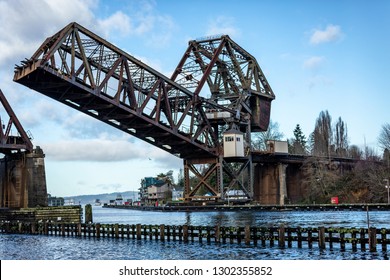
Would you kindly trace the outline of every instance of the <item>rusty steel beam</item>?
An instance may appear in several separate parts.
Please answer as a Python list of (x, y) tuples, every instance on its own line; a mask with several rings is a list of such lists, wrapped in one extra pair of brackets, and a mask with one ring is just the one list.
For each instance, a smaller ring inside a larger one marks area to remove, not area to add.
[(232, 116), (238, 124), (243, 123), (244, 127), (247, 123), (248, 114), (251, 118), (251, 131), (264, 131), (268, 128), (271, 105), (271, 101), (276, 98), (265, 76), (255, 58), (238, 45), (227, 34), (219, 37), (212, 37), (190, 41), (188, 47), (178, 65), (172, 75), (171, 80), (194, 92), (196, 96), (200, 94), (206, 82), (207, 82), (211, 95), (210, 100), (227, 108), (231, 109), (235, 113)]
[[(30, 139), (13, 110), (6, 98), (1, 89), (0, 90), (0, 101), (3, 106), (9, 117), (6, 129), (4, 131), (3, 125), (0, 117), (0, 152), (6, 154), (10, 153), (13, 151), (28, 150), (26, 151), (32, 152), (33, 148), (33, 145)], [(11, 135), (11, 129), (12, 125), (14, 125), (19, 135)]]
[[(190, 41), (187, 49), (171, 77), (167, 77), (76, 23), (71, 23), (54, 35), (46, 39), (30, 59), (26, 59), (15, 67), (14, 81), (26, 86), (164, 150), (183, 159), (185, 172), (185, 191), (186, 199), (199, 196), (199, 189), (208, 190), (215, 199), (224, 197), (228, 189), (235, 188), (241, 189), (250, 200), (253, 196), (253, 168), (251, 150), (251, 131), (265, 131), (269, 124), (271, 103), (275, 96), (255, 58), (233, 41), (227, 35), (199, 40)], [(244, 139), (246, 152), (244, 157), (223, 159), (222, 134), (230, 128), (237, 128), (245, 135)], [(190, 189), (190, 172), (199, 181)], [(195, 166), (196, 161), (206, 166), (199, 171)], [(203, 96), (206, 83), (211, 96)]]
[[(145, 141), (182, 158), (210, 156), (218, 156), (220, 149), (220, 144), (218, 140), (218, 132), (210, 123), (205, 113), (206, 110), (225, 110), (222, 106), (210, 102), (203, 98), (196, 98), (194, 94), (185, 88), (133, 57), (76, 23), (72, 23), (45, 41), (38, 49), (31, 58), (22, 61), (22, 65), (15, 67), (14, 81), (22, 84), (139, 138)], [(152, 127), (146, 134), (141, 127)], [(164, 135), (164, 144), (158, 139), (159, 135)], [(181, 144), (187, 142), (187, 146)]]

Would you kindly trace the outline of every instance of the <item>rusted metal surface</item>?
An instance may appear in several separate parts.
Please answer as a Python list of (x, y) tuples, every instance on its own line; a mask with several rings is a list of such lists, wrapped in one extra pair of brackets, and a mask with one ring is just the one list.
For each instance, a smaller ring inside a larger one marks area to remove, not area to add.
[[(4, 126), (0, 115), (0, 153), (8, 154), (14, 151), (26, 150), (31, 152), (33, 148), (33, 145), (29, 137), (19, 121), (17, 117), (0, 88), (0, 101), (9, 117), (6, 127), (4, 123)], [(15, 127), (19, 135), (11, 135), (11, 129), (13, 125)]]
[(211, 94), (210, 100), (224, 107), (233, 110), (234, 114), (231, 121), (236, 122), (239, 126), (246, 125), (248, 121), (247, 118), (251, 118), (251, 131), (264, 131), (268, 128), (271, 102), (275, 96), (267, 80), (255, 58), (236, 43), (227, 35), (223, 35), (218, 37), (210, 37), (189, 42), (189, 45), (171, 78), (173, 81), (194, 92), (195, 96), (199, 96), (204, 88), (206, 82)]
[[(275, 96), (255, 58), (237, 44), (226, 35), (216, 38), (208, 38), (191, 42), (171, 78), (165, 76), (76, 23), (71, 23), (54, 35), (46, 39), (30, 59), (25, 59), (20, 66), (15, 67), (14, 81), (26, 86), (147, 142), (183, 159), (187, 175), (185, 197), (195, 197), (200, 184), (191, 189), (188, 176), (190, 169), (214, 198), (223, 197), (229, 188), (241, 188), (251, 199), (253, 192), (253, 174), (250, 137), (251, 131), (262, 131), (268, 128), (271, 103)], [(221, 136), (227, 130), (236, 127), (245, 134), (246, 153), (244, 157), (235, 159), (237, 163), (248, 162), (245, 166), (249, 173), (246, 177), (249, 186), (244, 186), (237, 176), (243, 177), (241, 167), (232, 171), (223, 157)], [(187, 163), (198, 160), (208, 166), (209, 172), (198, 172)], [(206, 182), (211, 173), (216, 173), (216, 187)], [(206, 82), (211, 93), (207, 96), (202, 96), (204, 91)], [(229, 182), (224, 184), (224, 173)], [(214, 163), (208, 163), (210, 157)]]

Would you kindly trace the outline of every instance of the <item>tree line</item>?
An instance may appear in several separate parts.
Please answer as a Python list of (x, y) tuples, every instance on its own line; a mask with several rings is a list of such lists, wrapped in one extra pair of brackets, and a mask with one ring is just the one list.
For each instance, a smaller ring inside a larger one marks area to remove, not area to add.
[[(381, 154), (377, 154), (373, 148), (367, 146), (362, 148), (349, 143), (347, 125), (340, 117), (333, 123), (332, 118), (328, 111), (322, 111), (316, 119), (314, 129), (307, 138), (298, 123), (294, 130), (292, 139), (287, 139), (289, 154), (302, 155), (306, 156), (302, 168), (304, 176), (302, 186), (306, 195), (301, 202), (308, 203), (329, 203), (331, 197), (337, 196), (344, 203), (373, 203), (388, 202), (388, 196), (390, 173), (390, 123), (383, 124), (377, 139)], [(254, 149), (265, 150), (267, 140), (282, 140), (284, 136), (279, 130), (279, 124), (271, 120), (269, 128), (266, 132), (257, 133), (252, 137)], [(337, 165), (333, 159), (338, 157), (351, 160), (352, 165)]]

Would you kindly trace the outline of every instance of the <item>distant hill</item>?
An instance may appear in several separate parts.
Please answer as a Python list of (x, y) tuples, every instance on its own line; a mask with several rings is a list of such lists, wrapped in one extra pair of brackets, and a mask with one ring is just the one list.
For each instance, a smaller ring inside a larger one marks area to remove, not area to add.
[(97, 198), (98, 200), (99, 198), (102, 204), (107, 203), (111, 200), (115, 200), (118, 194), (120, 194), (125, 202), (127, 199), (131, 199), (136, 200), (138, 196), (138, 192), (134, 191), (127, 191), (125, 192), (118, 192), (99, 194), (74, 196), (64, 197), (65, 203), (70, 200), (74, 201), (74, 204), (94, 204)]

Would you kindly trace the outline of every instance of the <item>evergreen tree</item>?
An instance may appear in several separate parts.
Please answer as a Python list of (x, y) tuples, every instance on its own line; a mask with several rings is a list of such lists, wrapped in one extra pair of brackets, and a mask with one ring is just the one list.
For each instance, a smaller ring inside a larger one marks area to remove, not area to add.
[(306, 154), (306, 142), (307, 144), (306, 138), (302, 131), (299, 124), (297, 124), (293, 132), (294, 136), (295, 137), (291, 140), (290, 149), (290, 153), (295, 154)]

